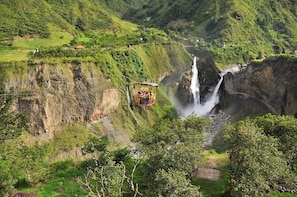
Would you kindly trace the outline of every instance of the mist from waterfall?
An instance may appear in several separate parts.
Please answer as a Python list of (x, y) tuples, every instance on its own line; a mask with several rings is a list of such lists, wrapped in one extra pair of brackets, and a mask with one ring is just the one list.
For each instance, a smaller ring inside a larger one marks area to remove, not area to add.
[(192, 68), (192, 72), (191, 89), (192, 97), (193, 95), (194, 102), (189, 104), (188, 106), (181, 109), (180, 112), (181, 117), (186, 117), (193, 114), (193, 115), (204, 116), (209, 115), (209, 114), (214, 107), (219, 103), (219, 89), (222, 83), (223, 79), (223, 77), (225, 73), (220, 73), (220, 78), (212, 93), (207, 96), (206, 97), (205, 101), (200, 101), (200, 89), (199, 91), (200, 85), (199, 80), (198, 69), (196, 63), (196, 57), (194, 57)]

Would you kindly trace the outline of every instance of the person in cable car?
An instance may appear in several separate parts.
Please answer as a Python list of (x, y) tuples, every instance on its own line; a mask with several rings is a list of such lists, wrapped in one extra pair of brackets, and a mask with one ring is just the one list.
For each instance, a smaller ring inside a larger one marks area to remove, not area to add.
[(150, 106), (155, 103), (156, 97), (156, 89), (158, 86), (158, 84), (149, 82), (137, 82), (139, 83), (135, 83), (133, 87), (133, 97), (134, 103), (135, 105), (146, 106)]

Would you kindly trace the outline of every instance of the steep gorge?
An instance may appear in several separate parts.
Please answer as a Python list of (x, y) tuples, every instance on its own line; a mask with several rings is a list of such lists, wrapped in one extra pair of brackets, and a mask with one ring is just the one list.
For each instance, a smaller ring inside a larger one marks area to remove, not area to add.
[(281, 56), (277, 57), (273, 57), (262, 62), (254, 62), (250, 64), (245, 68), (242, 69), (239, 73), (233, 74), (230, 73), (225, 76), (224, 83), (224, 88), (226, 92), (232, 95), (237, 94), (245, 95), (252, 98), (256, 99), (270, 106), (271, 110), (278, 114), (288, 115), (292, 115), (297, 112), (297, 80), (296, 76), (297, 70), (297, 61), (296, 56)]

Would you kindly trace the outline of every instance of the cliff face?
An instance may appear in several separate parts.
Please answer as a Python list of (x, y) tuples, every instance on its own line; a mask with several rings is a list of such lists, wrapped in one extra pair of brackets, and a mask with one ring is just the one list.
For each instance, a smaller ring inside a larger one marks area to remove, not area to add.
[[(191, 67), (184, 68), (191, 62), (191, 57), (179, 43), (171, 44), (156, 44), (140, 46), (134, 46), (126, 50), (116, 50), (111, 53), (107, 52), (99, 55), (94, 63), (83, 61), (83, 63), (73, 59), (71, 62), (51, 64), (47, 63), (38, 63), (29, 65), (23, 62), (1, 64), (5, 72), (1, 73), (6, 89), (14, 86), (16, 97), (11, 110), (25, 114), (29, 117), (30, 131), (39, 141), (45, 142), (53, 138), (54, 131), (63, 131), (64, 126), (74, 123), (85, 122), (89, 122), (107, 117), (111, 119), (111, 122), (117, 125), (116, 131), (128, 128), (133, 131), (134, 122), (139, 112), (131, 110), (127, 110), (127, 102), (120, 106), (120, 101), (129, 100), (125, 91), (127, 84), (132, 84), (136, 81), (150, 80), (161, 85), (163, 79), (177, 73), (183, 73)], [(157, 95), (158, 104), (162, 105), (166, 100), (159, 99)], [(171, 83), (176, 84), (180, 77), (176, 77)], [(57, 58), (52, 60), (58, 62), (64, 61)], [(131, 117), (134, 119), (130, 122), (124, 122)], [(157, 114), (152, 107), (150, 111)], [(103, 128), (104, 132), (108, 132), (110, 130)], [(117, 110), (118, 114), (110, 114)], [(126, 116), (119, 119), (118, 116)], [(148, 119), (143, 119), (144, 123)]]
[(224, 87), (227, 92), (231, 94), (239, 93), (246, 94), (254, 98), (256, 98), (271, 106), (276, 113), (280, 114), (291, 115), (297, 112), (297, 79), (296, 75), (297, 71), (297, 62), (296, 58), (280, 57), (274, 60), (267, 60), (260, 63), (253, 63), (249, 65), (246, 69), (234, 75), (230, 74), (225, 75), (224, 80)]
[(47, 140), (53, 137), (53, 131), (58, 128), (61, 123), (67, 123), (89, 121), (93, 121), (105, 116), (117, 108), (119, 104), (119, 93), (117, 89), (113, 88), (109, 80), (107, 80), (96, 66), (91, 63), (85, 63), (83, 64), (77, 63), (69, 63), (61, 65), (50, 65), (46, 64), (34, 65), (29, 68), (27, 73), (19, 77), (11, 77), (6, 82), (6, 87), (15, 87), (17, 98), (14, 103), (13, 109), (28, 115), (30, 127), (30, 132), (42, 140)]

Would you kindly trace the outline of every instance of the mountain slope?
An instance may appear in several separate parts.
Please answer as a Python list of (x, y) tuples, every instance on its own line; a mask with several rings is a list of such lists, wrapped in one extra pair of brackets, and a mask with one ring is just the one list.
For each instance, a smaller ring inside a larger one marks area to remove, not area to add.
[(65, 31), (73, 33), (73, 29), (63, 18), (58, 15), (51, 9), (50, 5), (43, 1), (30, 0), (26, 1), (20, 1), (13, 0), (9, 1), (3, 1), (0, 5), (0, 14), (1, 18), (0, 29), (1, 40), (0, 41), (2, 45), (11, 45), (14, 36), (39, 35), (40, 37), (47, 38), (51, 32), (49, 31), (48, 24), (52, 23), (58, 26)]
[(61, 31), (67, 32), (76, 37), (81, 33), (85, 34), (89, 34), (108, 32), (130, 32), (133, 30), (132, 26), (125, 24), (113, 15), (106, 11), (107, 7), (105, 3), (100, 1), (84, 0), (72, 0), (74, 1), (67, 0), (63, 1), (45, 0), (40, 1), (36, 0), (20, 1), (13, 0), (9, 1), (3, 1), (0, 4), (0, 14), (1, 18), (0, 27), (0, 45), (11, 45), (15, 36), (25, 37), (27, 36), (34, 37), (48, 38), (52, 32), (49, 27), (49, 23), (55, 26)]
[[(193, 45), (206, 45), (212, 49), (214, 57), (219, 65), (231, 63), (245, 63), (257, 58), (263, 58), (276, 53), (291, 53), (295, 51), (297, 47), (297, 33), (295, 30), (297, 23), (296, 12), (297, 2), (293, 0), (287, 0), (279, 1), (275, 0), (267, 1), (247, 0), (249, 1), (235, 0), (228, 0), (224, 1), (216, 0), (189, 0), (185, 1), (179, 0), (172, 2), (168, 0), (160, 2), (161, 1), (152, 0), (142, 9), (122, 15), (127, 19), (149, 26), (159, 27), (171, 31), (179, 31), (178, 36), (191, 41)], [(225, 42), (225, 48), (223, 53), (221, 49)], [(203, 43), (202, 40), (206, 40), (208, 44)]]
[[(134, 38), (133, 31), (138, 29), (137, 25), (119, 20), (118, 16), (146, 27), (155, 27), (163, 29), (171, 36), (180, 40), (186, 40), (188, 44), (195, 46), (199, 49), (210, 51), (218, 67), (223, 67), (229, 64), (237, 63), (244, 64), (256, 59), (262, 59), (273, 54), (292, 53), (297, 49), (297, 33), (294, 29), (297, 25), (296, 12), (297, 4), (296, 0), (278, 0), (263, 1), (249, 0), (245, 1), (239, 0), (228, 0), (224, 1), (214, 0), (177, 0), (173, 2), (168, 0), (161, 1), (151, 0), (108, 1), (104, 0), (66, 0), (60, 1), (50, 0), (6, 1), (0, 3), (0, 15), (2, 20), (0, 24), (0, 45), (14, 46), (13, 41), (17, 36), (30, 38), (34, 37), (49, 38), (53, 31), (67, 32), (73, 36), (75, 43), (91, 39), (105, 33), (116, 36), (129, 34)], [(61, 44), (69, 44), (69, 39), (64, 40)], [(61, 38), (66, 37), (62, 34)]]

